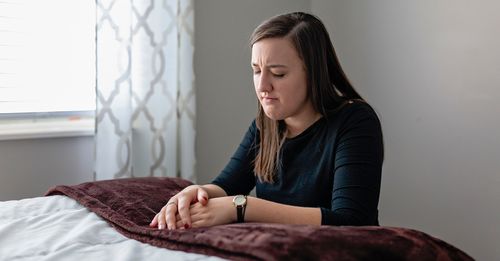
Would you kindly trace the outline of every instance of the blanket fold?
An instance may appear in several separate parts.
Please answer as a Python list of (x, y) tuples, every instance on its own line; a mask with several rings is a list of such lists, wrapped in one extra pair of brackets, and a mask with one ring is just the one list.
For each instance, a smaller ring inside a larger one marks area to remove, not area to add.
[(445, 242), (420, 231), (404, 228), (367, 226), (369, 227), (291, 225), (258, 223), (232, 224), (203, 228), (195, 228), (183, 230), (159, 230), (148, 226), (155, 215), (173, 195), (192, 183), (178, 178), (146, 177), (89, 182), (71, 186), (57, 186), (50, 189), (45, 195), (65, 195), (74, 199), (103, 218), (118, 231), (127, 237), (159, 247), (221, 257), (234, 260), (381, 260), (473, 260), (469, 255)]

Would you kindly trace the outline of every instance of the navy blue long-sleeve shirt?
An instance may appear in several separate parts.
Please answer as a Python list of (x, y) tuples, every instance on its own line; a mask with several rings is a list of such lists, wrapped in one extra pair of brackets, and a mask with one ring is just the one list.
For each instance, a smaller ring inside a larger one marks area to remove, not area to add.
[(286, 139), (282, 147), (281, 159), (282, 163), (272, 184), (260, 182), (254, 173), (254, 160), (257, 153), (259, 141), (259, 131), (253, 121), (237, 150), (219, 176), (214, 179), (211, 183), (221, 187), (228, 195), (247, 194), (256, 186), (256, 193), (257, 197), (275, 202), (297, 206), (321, 208), (321, 224), (326, 225), (378, 225), (378, 207), (383, 157), (383, 138), (379, 119), (373, 109), (366, 102), (354, 100), (335, 113), (321, 118), (296, 137)]

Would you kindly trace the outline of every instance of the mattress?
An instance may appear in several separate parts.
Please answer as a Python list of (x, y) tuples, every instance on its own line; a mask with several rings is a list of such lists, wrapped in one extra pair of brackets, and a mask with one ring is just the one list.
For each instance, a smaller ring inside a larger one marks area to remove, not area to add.
[(87, 209), (71, 198), (64, 196), (57, 195), (48, 197), (39, 197), (19, 200), (0, 202), (0, 260), (138, 260), (225, 260), (217, 257), (171, 250), (157, 247), (128, 238), (119, 233), (103, 219)]

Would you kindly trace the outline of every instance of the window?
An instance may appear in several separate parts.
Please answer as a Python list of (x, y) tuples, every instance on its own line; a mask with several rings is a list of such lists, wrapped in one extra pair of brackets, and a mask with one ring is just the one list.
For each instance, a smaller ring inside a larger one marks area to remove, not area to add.
[(0, 4), (0, 114), (16, 114), (23, 113), (93, 111), (95, 106), (95, 1), (67, 0), (2, 0)]
[(0, 140), (21, 138), (86, 135), (93, 134), (93, 119), (95, 108), (95, 85), (96, 79), (95, 36), (96, 12), (95, 1), (69, 0), (1, 0), (0, 5)]

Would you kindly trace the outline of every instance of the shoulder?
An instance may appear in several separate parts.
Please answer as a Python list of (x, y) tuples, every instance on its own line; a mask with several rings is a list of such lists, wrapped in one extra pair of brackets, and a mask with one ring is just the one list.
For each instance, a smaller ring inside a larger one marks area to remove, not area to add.
[(256, 134), (259, 132), (258, 127), (257, 129), (256, 119), (253, 119), (248, 129), (248, 131), (255, 135)]
[(255, 140), (259, 139), (260, 132), (258, 128), (256, 123), (256, 119), (253, 119), (250, 125), (247, 130), (246, 134), (245, 135), (246, 139), (253, 140), (251, 141), (255, 142)]
[(326, 118), (328, 131), (334, 136), (339, 138), (351, 135), (373, 135), (382, 136), (382, 127), (377, 114), (370, 104), (362, 100), (348, 100), (340, 107), (336, 111), (332, 111)]
[(328, 113), (327, 116), (328, 119), (335, 119), (339, 120), (349, 118), (359, 118), (372, 117), (378, 119), (377, 114), (370, 104), (363, 100), (359, 99), (352, 99), (346, 101), (336, 109)]

